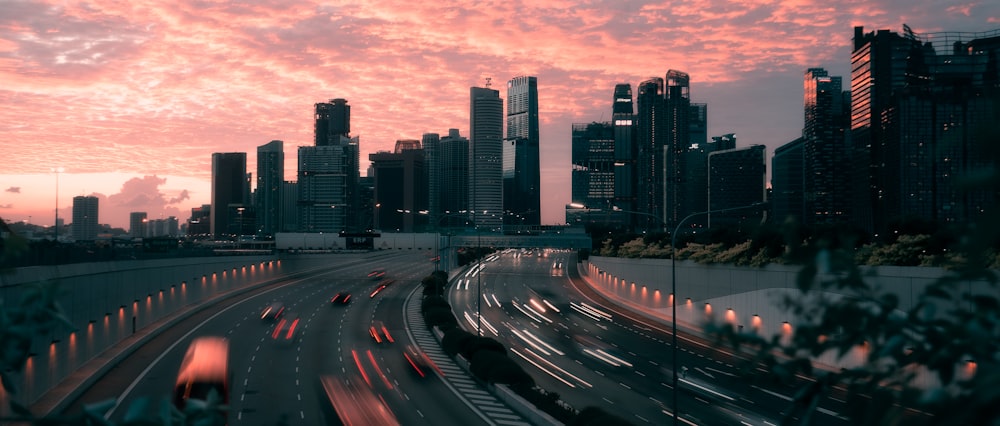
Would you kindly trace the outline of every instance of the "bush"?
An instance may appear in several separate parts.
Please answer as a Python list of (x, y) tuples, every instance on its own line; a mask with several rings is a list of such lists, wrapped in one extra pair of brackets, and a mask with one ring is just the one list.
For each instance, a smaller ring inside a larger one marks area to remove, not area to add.
[(450, 305), (444, 297), (437, 295), (428, 296), (423, 299), (421, 303), (421, 312), (423, 313), (427, 312), (430, 308), (435, 307), (443, 307), (450, 310)]
[(491, 351), (506, 355), (506, 349), (501, 342), (491, 338), (473, 335), (473, 338), (464, 341), (460, 351), (464, 358), (471, 360), (479, 351)]
[(467, 340), (478, 337), (460, 328), (454, 328), (444, 332), (441, 344), (445, 353), (452, 357), (458, 355), (465, 344)]
[(426, 325), (430, 328), (437, 326), (443, 330), (458, 327), (458, 322), (451, 310), (450, 307), (432, 306), (424, 312), (424, 318)]

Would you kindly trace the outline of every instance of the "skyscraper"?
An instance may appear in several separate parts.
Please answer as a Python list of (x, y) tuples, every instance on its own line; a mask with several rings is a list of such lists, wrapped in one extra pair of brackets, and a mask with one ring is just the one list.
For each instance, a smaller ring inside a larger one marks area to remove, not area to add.
[(491, 231), (499, 229), (502, 225), (503, 205), (503, 166), (502, 162), (503, 144), (502, 136), (503, 120), (503, 101), (499, 96), (499, 91), (488, 88), (472, 87), (470, 91), (470, 132), (469, 155), (469, 200), (472, 219), (477, 227)]
[(802, 187), (806, 216), (802, 218), (805, 225), (845, 223), (848, 219), (849, 175), (846, 143), (847, 111), (841, 86), (841, 77), (829, 76), (826, 70), (821, 68), (809, 68), (804, 75), (804, 109), (803, 146), (805, 179)]
[(440, 193), (441, 180), (440, 141), (440, 135), (436, 133), (426, 133), (422, 135), (421, 143), (424, 153), (424, 166), (426, 171), (427, 183), (427, 208), (429, 220), (429, 224), (431, 228), (436, 228), (438, 223), (434, 222), (439, 219), (442, 212), (440, 205), (441, 198)]
[(340, 144), (340, 136), (346, 137), (350, 137), (350, 107), (347, 103), (347, 99), (338, 98), (332, 100), (328, 103), (319, 103), (315, 104), (315, 125), (314, 130), (315, 146), (323, 146)]
[(572, 123), (572, 143), (571, 200), (573, 204), (586, 206), (591, 209), (600, 209), (609, 210), (622, 207), (615, 204), (616, 173), (615, 160), (615, 126), (606, 122), (594, 122), (590, 123)]
[(529, 76), (519, 76), (507, 82), (507, 130), (503, 146), (503, 203), (504, 223), (512, 225), (540, 225), (540, 180), (537, 78)]
[(965, 179), (996, 168), (995, 160), (985, 154), (990, 142), (987, 135), (1000, 109), (1000, 71), (1000, 30), (981, 33), (953, 32), (919, 35), (904, 25), (903, 35), (884, 30), (864, 34), (863, 27), (855, 27), (852, 69), (850, 153), (857, 169), (852, 189), (865, 195), (855, 201), (860, 207), (851, 212), (856, 224), (878, 235), (892, 230), (894, 224), (915, 219), (930, 222), (965, 222), (984, 212), (994, 194), (962, 186)]
[[(614, 194), (613, 205), (621, 210), (632, 211), (636, 210), (637, 184), (637, 175), (636, 171), (638, 150), (635, 128), (635, 117), (631, 85), (626, 83), (615, 85), (612, 107), (612, 123), (614, 135)], [(629, 223), (634, 222), (634, 217), (628, 216)]]
[[(764, 145), (753, 145), (748, 147), (712, 152), (709, 156), (709, 210), (719, 210), (742, 207), (766, 201), (766, 183), (765, 172), (766, 168), (765, 149)], [(758, 224), (763, 216), (762, 210), (741, 209), (728, 212), (720, 212), (709, 214), (708, 225), (714, 227), (722, 225)]]
[(76, 241), (92, 241), (96, 240), (99, 228), (98, 212), (99, 214), (98, 205), (99, 201), (97, 197), (91, 196), (75, 196), (73, 200), (72, 215), (71, 234)]
[(249, 196), (247, 192), (246, 167), (246, 153), (240, 152), (230, 153), (212, 153), (212, 182), (210, 220), (210, 232), (215, 239), (222, 239), (233, 236), (236, 230), (230, 225), (237, 226), (243, 225), (231, 223), (231, 218), (236, 216), (237, 209), (246, 207)]
[(677, 70), (668, 70), (666, 77), (666, 86), (664, 95), (666, 122), (666, 145), (664, 149), (664, 163), (665, 167), (663, 203), (667, 225), (672, 227), (687, 215), (696, 212), (695, 207), (690, 205), (684, 197), (684, 188), (690, 184), (690, 175), (686, 170), (684, 161), (686, 152), (691, 142), (690, 132), (691, 124), (690, 79), (688, 74)]
[(258, 228), (259, 233), (263, 235), (271, 235), (282, 230), (283, 226), (283, 203), (282, 199), (284, 182), (284, 164), (283, 141), (275, 140), (257, 148), (257, 179), (255, 203)]
[(379, 216), (376, 220), (382, 230), (392, 230), (406, 232), (422, 231), (428, 222), (427, 211), (427, 186), (424, 165), (424, 150), (419, 147), (419, 140), (397, 141), (395, 152), (376, 152), (369, 155), (374, 175), (374, 201), (379, 206), (374, 213)]
[(662, 229), (666, 219), (663, 207), (664, 197), (664, 148), (667, 144), (664, 94), (664, 82), (662, 78), (653, 78), (642, 82), (638, 85), (636, 98), (637, 110), (635, 118), (638, 153), (637, 160), (637, 211), (655, 217), (657, 221), (648, 216), (637, 218), (642, 229)]
[(784, 222), (790, 218), (798, 223), (802, 223), (806, 215), (803, 193), (803, 186), (806, 178), (804, 171), (804, 139), (800, 137), (775, 149), (772, 159), (771, 175), (772, 181), (772, 189), (770, 201), (772, 215), (770, 219), (779, 224)]
[(449, 129), (448, 135), (441, 138), (439, 149), (439, 168), (440, 172), (439, 185), (439, 213), (430, 217), (438, 223), (434, 225), (443, 226), (464, 224), (466, 219), (455, 213), (470, 209), (469, 198), (469, 183), (470, 179), (469, 168), (469, 142), (468, 138), (461, 136), (458, 129)]
[(298, 153), (298, 227), (301, 232), (355, 232), (363, 230), (370, 222), (370, 218), (365, 216), (359, 199), (360, 181), (360, 161), (359, 138), (350, 136), (350, 107), (345, 99), (338, 98), (326, 103), (316, 103), (315, 108), (315, 146), (300, 147)]

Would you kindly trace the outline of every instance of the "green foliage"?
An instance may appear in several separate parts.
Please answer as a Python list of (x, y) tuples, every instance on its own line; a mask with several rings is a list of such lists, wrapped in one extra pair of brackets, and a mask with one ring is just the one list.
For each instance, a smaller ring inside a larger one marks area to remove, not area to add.
[(441, 343), (445, 353), (452, 357), (458, 355), (461, 351), (467, 340), (476, 338), (477, 336), (466, 331), (460, 328), (455, 328), (444, 332)]
[(464, 358), (471, 360), (478, 352), (487, 351), (499, 353), (505, 356), (506, 352), (506, 349), (501, 342), (491, 338), (480, 336), (473, 336), (473, 338), (465, 340), (461, 347), (460, 352)]
[(458, 322), (451, 310), (449, 307), (434, 306), (424, 311), (424, 316), (425, 322), (428, 327), (437, 327), (443, 330), (454, 328), (458, 326)]

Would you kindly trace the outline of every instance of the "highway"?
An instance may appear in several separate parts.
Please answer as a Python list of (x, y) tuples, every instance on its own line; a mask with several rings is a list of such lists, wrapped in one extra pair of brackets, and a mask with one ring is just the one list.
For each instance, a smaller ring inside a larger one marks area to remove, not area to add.
[[(672, 356), (669, 328), (632, 313), (615, 308), (578, 279), (571, 281), (568, 268), (575, 268), (570, 252), (545, 250), (526, 251), (509, 250), (485, 259), (480, 272), (477, 266), (467, 275), (460, 276), (450, 292), (450, 300), (460, 319), (468, 329), (475, 331), (477, 309), (482, 311), (483, 334), (503, 341), (511, 351), (511, 358), (519, 361), (543, 388), (558, 393), (562, 399), (578, 409), (588, 406), (596, 406), (636, 424), (669, 424), (672, 420)], [(746, 364), (728, 351), (700, 338), (679, 334), (679, 382), (678, 404), (681, 424), (722, 424), (777, 425), (789, 408), (796, 389), (769, 383), (749, 383), (739, 377), (739, 367)], [(820, 408), (820, 415), (813, 418), (814, 424), (837, 425), (846, 423), (837, 412), (844, 408), (838, 401), (828, 400)], [(483, 297), (477, 302), (479, 283)]]
[[(335, 424), (320, 384), (320, 377), (329, 376), (370, 391), (383, 401), (402, 424), (482, 424), (484, 420), (465, 403), (441, 380), (420, 376), (404, 361), (403, 348), (409, 339), (403, 320), (405, 298), (433, 268), (427, 253), (411, 253), (376, 256), (358, 264), (338, 265), (336, 256), (329, 256), (329, 264), (306, 277), (281, 281), (255, 292), (226, 300), (175, 325), (120, 364), (66, 410), (64, 414), (79, 413), (83, 405), (118, 395), (122, 397), (110, 416), (112, 420), (123, 421), (130, 407), (137, 412), (151, 412), (146, 404), (168, 404), (186, 346), (197, 336), (224, 336), (230, 341), (231, 402), (229, 424)], [(261, 321), (261, 309), (275, 301), (283, 303), (286, 309), (282, 319), (290, 321), (298, 317), (296, 337), (291, 344), (272, 337), (278, 321)], [(396, 343), (376, 343), (367, 330), (376, 319), (385, 324)], [(338, 292), (349, 292), (354, 296), (348, 305), (331, 305), (330, 298)], [(381, 282), (368, 277), (368, 272), (381, 267), (388, 272)], [(393, 282), (372, 298), (368, 296), (374, 287), (389, 280)]]
[[(119, 422), (132, 413), (154, 412), (148, 404), (168, 404), (185, 349), (197, 336), (221, 336), (230, 340), (230, 424), (336, 424), (321, 377), (377, 397), (401, 424), (495, 424), (452, 385), (434, 374), (422, 378), (407, 364), (402, 351), (412, 340), (403, 303), (433, 269), (430, 253), (409, 251), (372, 254), (359, 260), (345, 261), (333, 254), (299, 261), (286, 259), (286, 266), (307, 272), (222, 301), (171, 326), (118, 365), (65, 410), (63, 414), (79, 413), (83, 405), (121, 396), (109, 417)], [(481, 310), (484, 335), (499, 339), (509, 348), (509, 357), (520, 363), (539, 385), (576, 408), (596, 406), (636, 424), (669, 424), (672, 420), (672, 353), (668, 327), (612, 305), (575, 276), (575, 259), (570, 252), (550, 250), (509, 250), (490, 256), (453, 280), (448, 297), (461, 324), (473, 333), (480, 322), (476, 310)], [(737, 375), (743, 361), (725, 349), (697, 337), (681, 334), (679, 340), (680, 391), (677, 395), (681, 424), (721, 424), (778, 425), (791, 406), (795, 388), (768, 383), (748, 383)], [(813, 424), (842, 425), (842, 402), (825, 400)], [(261, 320), (262, 308), (279, 301), (286, 309), (280, 320)], [(287, 343), (274, 329), (282, 322), (298, 320), (292, 341)], [(370, 325), (382, 323), (394, 342), (376, 342), (369, 333)], [(330, 304), (332, 295), (350, 291), (353, 300), (345, 305)], [(387, 274), (377, 281), (367, 275), (381, 267)], [(384, 289), (372, 296), (373, 289), (388, 283)]]

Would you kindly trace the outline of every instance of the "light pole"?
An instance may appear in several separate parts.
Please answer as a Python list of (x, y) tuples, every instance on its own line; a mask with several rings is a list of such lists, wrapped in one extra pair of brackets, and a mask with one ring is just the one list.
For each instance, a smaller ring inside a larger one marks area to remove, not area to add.
[(679, 221), (671, 235), (671, 284), (672, 288), (671, 295), (672, 318), (671, 316), (672, 342), (672, 365), (673, 379), (672, 383), (673, 393), (672, 397), (673, 407), (673, 424), (678, 425), (678, 375), (677, 360), (678, 356), (677, 341), (677, 335), (676, 304), (677, 300), (676, 285), (676, 241), (677, 235), (685, 222), (697, 216), (717, 213), (754, 208), (766, 205), (766, 201), (748, 205), (729, 208), (703, 211), (690, 214)]
[(239, 217), (239, 221), (238, 226), (239, 228), (237, 238), (237, 243), (236, 247), (238, 251), (241, 247), (243, 231), (243, 213), (245, 209), (244, 207), (239, 207), (235, 210), (237, 210)]
[(58, 167), (50, 170), (55, 173), (56, 177), (55, 196), (55, 207), (54, 236), (55, 236), (54, 240), (58, 243), (59, 224), (58, 219), (58, 199), (59, 177), (60, 173), (64, 172), (64, 168)]

